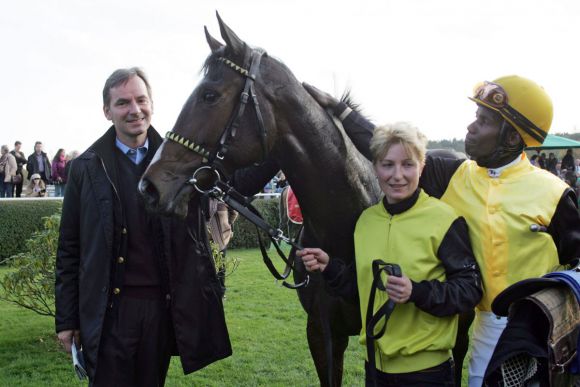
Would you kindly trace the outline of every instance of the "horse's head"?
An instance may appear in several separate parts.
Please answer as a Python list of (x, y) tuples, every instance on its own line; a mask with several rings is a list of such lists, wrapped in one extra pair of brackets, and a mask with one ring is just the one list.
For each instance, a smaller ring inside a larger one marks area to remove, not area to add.
[(172, 131), (167, 133), (166, 138), (140, 181), (139, 189), (149, 207), (158, 212), (186, 217), (189, 199), (199, 191), (203, 191), (212, 186), (218, 173), (224, 178), (238, 168), (260, 162), (266, 156), (274, 141), (276, 129), (272, 105), (268, 102), (276, 91), (271, 85), (276, 74), (266, 75), (274, 62), (265, 52), (251, 48), (236, 35), (218, 16), (221, 34), (226, 44), (222, 44), (211, 36), (205, 28), (206, 38), (212, 51), (204, 65), (204, 76), (185, 103)]

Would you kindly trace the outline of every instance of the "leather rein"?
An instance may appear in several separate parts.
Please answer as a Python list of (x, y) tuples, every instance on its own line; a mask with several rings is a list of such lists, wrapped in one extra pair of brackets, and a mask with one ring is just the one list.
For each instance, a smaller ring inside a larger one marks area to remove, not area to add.
[[(282, 281), (282, 285), (291, 289), (296, 289), (308, 286), (310, 278), (307, 274), (305, 280), (297, 284), (293, 284), (286, 281), (294, 268), (293, 261), (283, 253), (278, 241), (284, 241), (292, 246), (292, 252), (302, 248), (298, 243), (285, 236), (281, 230), (269, 225), (245, 196), (238, 192), (221, 177), (216, 166), (216, 160), (223, 160), (228, 151), (227, 144), (228, 140), (235, 137), (239, 126), (239, 121), (243, 115), (250, 99), (254, 105), (262, 149), (262, 160), (265, 160), (267, 152), (266, 147), (267, 134), (254, 86), (262, 57), (267, 52), (253, 49), (249, 52), (250, 60), (249, 70), (224, 57), (217, 57), (218, 61), (245, 77), (245, 83), (237, 107), (232, 113), (213, 151), (209, 151), (199, 144), (176, 133), (170, 131), (166, 133), (165, 138), (183, 146), (202, 157), (203, 164), (195, 171), (187, 183), (192, 185), (199, 192), (223, 202), (238, 212), (256, 226), (259, 244), (264, 262), (271, 273), (276, 279)], [(281, 274), (275, 267), (268, 255), (263, 239), (259, 230), (264, 230), (285, 265), (285, 270)], [(205, 170), (215, 174), (215, 182), (213, 187), (206, 189), (198, 186), (198, 174)]]

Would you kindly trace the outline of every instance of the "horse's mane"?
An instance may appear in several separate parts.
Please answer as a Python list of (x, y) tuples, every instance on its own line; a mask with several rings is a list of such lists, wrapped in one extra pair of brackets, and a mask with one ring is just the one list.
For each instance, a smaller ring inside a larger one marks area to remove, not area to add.
[(361, 115), (365, 115), (362, 112), (361, 105), (355, 101), (351, 93), (351, 89), (346, 89), (340, 99), (340, 101), (344, 103), (354, 111)]

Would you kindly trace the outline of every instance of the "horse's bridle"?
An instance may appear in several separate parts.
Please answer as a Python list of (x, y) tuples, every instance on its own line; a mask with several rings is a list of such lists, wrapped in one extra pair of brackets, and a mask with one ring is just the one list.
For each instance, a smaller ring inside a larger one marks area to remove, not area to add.
[(267, 148), (267, 133), (254, 86), (259, 70), (262, 57), (266, 52), (262, 50), (252, 49), (249, 54), (250, 59), (249, 64), (249, 70), (224, 57), (218, 57), (217, 60), (245, 77), (244, 87), (241, 93), (237, 106), (237, 110), (234, 109), (226, 125), (221, 134), (217, 144), (212, 151), (209, 151), (202, 146), (189, 139), (171, 131), (166, 133), (165, 138), (184, 146), (188, 149), (201, 156), (204, 165), (216, 169), (215, 160), (223, 160), (227, 152), (227, 147), (226, 142), (231, 138), (235, 138), (240, 120), (244, 113), (246, 106), (251, 98), (253, 103), (261, 141), (262, 151), (262, 161), (266, 158)]
[[(286, 287), (293, 289), (307, 286), (309, 282), (309, 274), (300, 284), (289, 284), (285, 280), (290, 274), (293, 268), (291, 260), (284, 255), (277, 242), (281, 240), (292, 245), (292, 249), (302, 249), (297, 243), (284, 235), (281, 230), (272, 227), (266, 223), (259, 213), (244, 196), (240, 194), (226, 182), (222, 180), (215, 160), (223, 160), (227, 152), (226, 142), (231, 138), (235, 137), (240, 120), (244, 113), (246, 106), (251, 98), (255, 109), (262, 149), (262, 163), (265, 159), (267, 154), (267, 134), (254, 86), (262, 57), (266, 51), (253, 49), (249, 53), (249, 70), (224, 57), (218, 57), (217, 60), (245, 77), (245, 83), (236, 109), (232, 113), (214, 149), (209, 151), (192, 140), (173, 132), (167, 132), (165, 138), (181, 145), (202, 157), (202, 165), (195, 170), (192, 176), (188, 181), (199, 193), (209, 195), (222, 201), (240, 213), (255, 225), (257, 229), (261, 229), (266, 232), (277, 252), (286, 265), (284, 272), (280, 274), (276, 269), (268, 256), (258, 230), (259, 242), (264, 261), (272, 275)], [(204, 189), (198, 186), (197, 175), (204, 170), (208, 170), (216, 175), (215, 185), (209, 189)]]

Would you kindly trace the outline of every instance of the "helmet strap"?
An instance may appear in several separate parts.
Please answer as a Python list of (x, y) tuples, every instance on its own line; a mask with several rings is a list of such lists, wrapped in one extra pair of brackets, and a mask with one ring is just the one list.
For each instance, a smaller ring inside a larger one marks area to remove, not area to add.
[[(475, 160), (480, 167), (491, 168), (497, 168), (506, 165), (520, 156), (525, 147), (525, 143), (515, 128), (510, 123), (503, 119), (497, 138), (497, 145), (492, 153), (481, 157)], [(515, 145), (510, 140), (510, 136), (515, 135), (520, 139)]]

